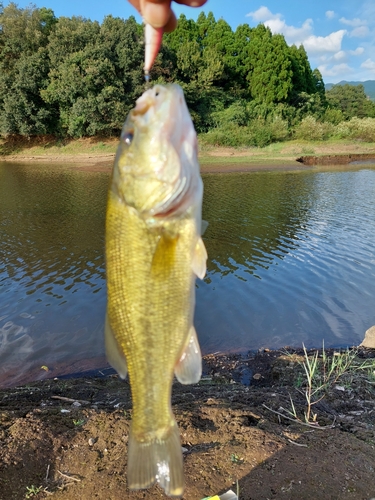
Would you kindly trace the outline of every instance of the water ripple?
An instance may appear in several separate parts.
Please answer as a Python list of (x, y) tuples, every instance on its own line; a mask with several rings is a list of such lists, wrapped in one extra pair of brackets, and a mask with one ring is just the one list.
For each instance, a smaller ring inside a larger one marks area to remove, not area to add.
[[(350, 170), (205, 175), (203, 216), (209, 223), (204, 239), (209, 254), (208, 271), (204, 281), (197, 281), (197, 301), (195, 321), (203, 352), (234, 351), (289, 345), (325, 346), (343, 346), (360, 343), (366, 329), (375, 323), (375, 169)], [(108, 174), (79, 172), (60, 168), (0, 164), (0, 356), (0, 385), (17, 383), (29, 373), (35, 378), (45, 376), (39, 367), (48, 365), (50, 377), (58, 375), (63, 367), (75, 363), (75, 372), (87, 358), (103, 359), (103, 320), (105, 312), (104, 225)]]

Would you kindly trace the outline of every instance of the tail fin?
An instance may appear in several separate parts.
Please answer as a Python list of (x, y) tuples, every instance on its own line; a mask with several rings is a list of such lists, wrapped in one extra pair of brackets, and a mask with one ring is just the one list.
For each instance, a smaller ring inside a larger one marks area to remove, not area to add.
[(184, 490), (183, 462), (180, 439), (179, 430), (175, 421), (173, 425), (168, 432), (163, 438), (145, 442), (138, 442), (132, 432), (130, 432), (128, 450), (128, 487), (132, 490), (149, 488), (157, 481), (168, 496), (181, 497)]

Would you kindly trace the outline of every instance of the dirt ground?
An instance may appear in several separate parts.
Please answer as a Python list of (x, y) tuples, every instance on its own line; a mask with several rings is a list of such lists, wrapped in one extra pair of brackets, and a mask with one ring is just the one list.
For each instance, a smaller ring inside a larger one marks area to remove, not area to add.
[[(301, 353), (263, 352), (246, 355), (208, 356), (204, 359), (204, 377), (200, 383), (192, 386), (182, 386), (176, 382), (173, 388), (173, 409), (181, 432), (186, 482), (184, 500), (197, 500), (229, 490), (238, 491), (241, 500), (282, 499), (375, 499), (375, 373), (343, 375), (315, 400), (324, 397), (313, 406), (316, 424), (305, 425), (303, 415), (306, 410), (304, 375)], [(11, 500), (52, 498), (56, 500), (86, 500), (161, 499), (166, 497), (157, 485), (146, 491), (128, 492), (126, 480), (128, 430), (132, 412), (129, 385), (112, 375), (100, 378), (54, 379), (32, 383), (25, 386), (0, 390), (0, 500)], [(374, 350), (361, 350), (359, 355), (375, 369)], [(293, 416), (291, 399), (300, 422)]]
[[(345, 165), (353, 161), (375, 159), (375, 150), (372, 143), (367, 144), (357, 141), (347, 143), (342, 141), (301, 142), (295, 141), (288, 141), (274, 148), (267, 148), (245, 147), (239, 148), (216, 146), (201, 146), (199, 154), (199, 159), (202, 172), (228, 172), (266, 170), (302, 170), (317, 165)], [(0, 138), (0, 162), (44, 163), (63, 164), (65, 168), (70, 168), (95, 171), (111, 171), (118, 143), (118, 137), (96, 137), (76, 139), (60, 139), (47, 135), (27, 138), (19, 136), (9, 136), (5, 138)]]

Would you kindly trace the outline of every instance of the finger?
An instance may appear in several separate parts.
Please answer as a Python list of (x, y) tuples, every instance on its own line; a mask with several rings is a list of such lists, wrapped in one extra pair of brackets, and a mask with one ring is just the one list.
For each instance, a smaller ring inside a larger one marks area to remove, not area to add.
[(173, 31), (176, 28), (177, 24), (177, 20), (175, 15), (173, 11), (170, 12), (170, 17), (168, 21), (164, 27), (164, 32), (169, 33)]
[(131, 5), (136, 8), (136, 11), (137, 9), (139, 13), (141, 13), (140, 2), (140, 0), (128, 0)]
[(171, 16), (171, 10), (170, 6), (171, 0), (140, 0), (140, 6), (142, 15), (146, 23), (151, 24), (155, 28), (160, 28), (166, 26)]
[(208, 1), (206, 0), (175, 0), (176, 3), (189, 6), (192, 7), (200, 7), (206, 3)]

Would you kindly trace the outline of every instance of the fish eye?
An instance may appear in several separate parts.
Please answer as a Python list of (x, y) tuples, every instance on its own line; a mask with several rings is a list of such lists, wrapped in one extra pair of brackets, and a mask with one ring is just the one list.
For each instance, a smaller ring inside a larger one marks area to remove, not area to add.
[(133, 137), (134, 136), (133, 132), (129, 131), (130, 132), (125, 133), (123, 137), (123, 142), (124, 140), (125, 144), (130, 145), (132, 143)]

